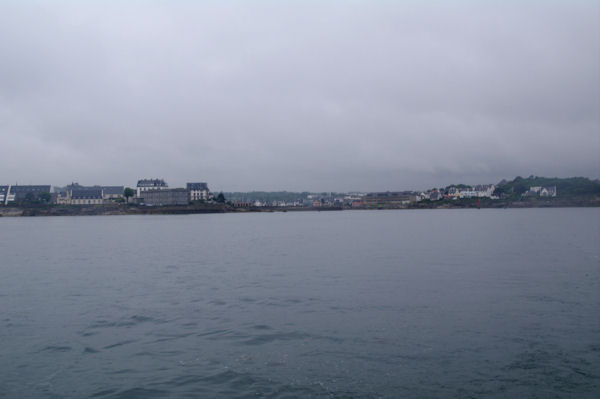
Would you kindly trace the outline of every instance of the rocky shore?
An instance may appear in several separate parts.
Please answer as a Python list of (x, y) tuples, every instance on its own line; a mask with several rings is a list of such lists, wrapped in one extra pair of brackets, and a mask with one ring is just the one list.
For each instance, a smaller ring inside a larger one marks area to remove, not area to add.
[(0, 217), (37, 216), (90, 216), (113, 215), (156, 215), (163, 214), (167, 215), (186, 214), (221, 213), (246, 212), (273, 212), (278, 211), (282, 212), (291, 211), (327, 211), (342, 210), (342, 207), (323, 208), (301, 207), (235, 207), (225, 204), (201, 204), (177, 206), (145, 206), (118, 204), (105, 204), (103, 205), (73, 206), (63, 205), (35, 205), (23, 207), (12, 206), (4, 207), (0, 207)]
[(146, 206), (119, 204), (113, 204), (78, 206), (54, 205), (8, 206), (0, 206), (0, 217), (37, 216), (89, 216), (112, 215), (160, 215), (218, 213), (251, 212), (324, 211), (367, 209), (454, 209), (477, 208), (537, 208), (560, 207), (600, 207), (600, 197), (583, 197), (579, 198), (563, 198), (533, 199), (514, 201), (482, 199), (478, 204), (477, 199), (464, 200), (422, 201), (399, 206), (392, 206), (385, 204), (380, 204), (374, 207), (363, 208), (339, 207), (236, 207), (226, 204), (199, 204), (179, 206)]

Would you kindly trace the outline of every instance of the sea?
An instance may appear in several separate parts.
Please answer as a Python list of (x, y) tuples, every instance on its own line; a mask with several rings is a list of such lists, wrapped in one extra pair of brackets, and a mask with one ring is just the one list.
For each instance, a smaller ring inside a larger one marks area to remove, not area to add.
[(554, 208), (544, 209), (384, 210), (173, 215), (0, 218), (0, 398), (509, 398), (600, 398), (600, 208)]

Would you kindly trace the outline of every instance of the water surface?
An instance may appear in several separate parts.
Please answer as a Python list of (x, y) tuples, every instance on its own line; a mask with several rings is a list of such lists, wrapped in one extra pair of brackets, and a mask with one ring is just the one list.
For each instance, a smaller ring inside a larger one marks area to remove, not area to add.
[(470, 210), (362, 211), (159, 216), (0, 218), (0, 397), (5, 398), (305, 398), (600, 398), (600, 209), (542, 209)]

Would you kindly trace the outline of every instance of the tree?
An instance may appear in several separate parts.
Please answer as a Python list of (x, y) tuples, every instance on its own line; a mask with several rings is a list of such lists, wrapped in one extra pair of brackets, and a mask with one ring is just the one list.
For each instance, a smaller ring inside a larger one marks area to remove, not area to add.
[(225, 201), (225, 197), (223, 193), (221, 192), (217, 195), (216, 202), (220, 203), (224, 203)]
[(39, 193), (38, 197), (42, 202), (49, 203), (51, 199), (51, 194), (46, 192), (43, 192)]
[(125, 196), (127, 204), (129, 202), (129, 198), (134, 196), (135, 193), (134, 190), (128, 187), (124, 189), (124, 191), (123, 195)]

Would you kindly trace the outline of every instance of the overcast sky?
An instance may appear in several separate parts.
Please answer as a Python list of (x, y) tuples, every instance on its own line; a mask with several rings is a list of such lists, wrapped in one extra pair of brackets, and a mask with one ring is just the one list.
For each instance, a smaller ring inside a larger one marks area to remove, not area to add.
[(173, 187), (189, 181), (207, 181), (211, 190), (259, 190), (326, 191), (423, 189), (453, 183), (492, 183), (519, 175), (600, 177), (600, 2), (596, 1), (201, 1), (153, 1), (27, 2), (0, 0), (0, 184), (114, 184), (134, 186), (139, 178), (162, 177)]

